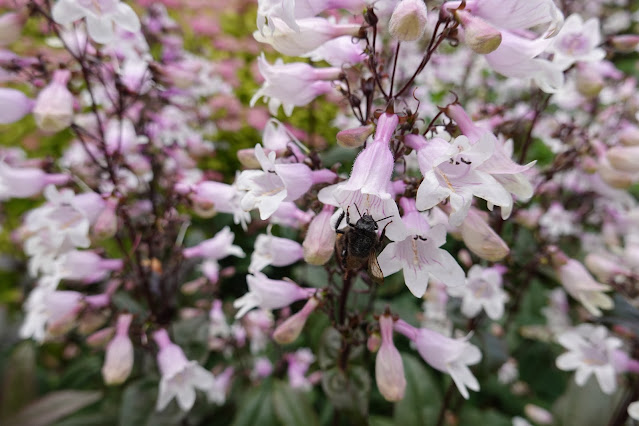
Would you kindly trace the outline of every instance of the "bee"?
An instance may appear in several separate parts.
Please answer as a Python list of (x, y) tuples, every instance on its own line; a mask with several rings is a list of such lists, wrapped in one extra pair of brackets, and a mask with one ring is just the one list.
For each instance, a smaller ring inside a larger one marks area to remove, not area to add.
[[(377, 259), (377, 252), (381, 245), (385, 235), (386, 228), (392, 221), (387, 223), (382, 230), (380, 237), (376, 234), (379, 227), (377, 223), (393, 216), (386, 217), (376, 221), (370, 214), (366, 213), (362, 215), (359, 210), (356, 204), (355, 206), (360, 217), (354, 225), (350, 221), (349, 208), (339, 216), (335, 228), (337, 234), (336, 247), (336, 256), (343, 269), (347, 271), (356, 271), (368, 266), (368, 271), (371, 278), (378, 284), (382, 284), (384, 276)], [(345, 216), (348, 227), (344, 230), (338, 229)]]

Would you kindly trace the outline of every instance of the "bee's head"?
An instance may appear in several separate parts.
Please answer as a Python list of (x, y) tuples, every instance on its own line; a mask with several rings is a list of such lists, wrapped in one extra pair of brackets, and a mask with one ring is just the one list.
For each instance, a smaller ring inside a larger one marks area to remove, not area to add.
[(378, 229), (378, 225), (374, 218), (369, 214), (365, 213), (361, 217), (357, 222), (356, 227), (367, 231), (375, 231)]

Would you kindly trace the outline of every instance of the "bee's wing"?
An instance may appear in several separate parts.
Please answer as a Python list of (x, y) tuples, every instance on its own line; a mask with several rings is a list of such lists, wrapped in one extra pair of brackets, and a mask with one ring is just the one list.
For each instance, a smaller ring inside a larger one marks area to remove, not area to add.
[(376, 252), (371, 250), (368, 261), (368, 271), (370, 276), (377, 285), (382, 285), (384, 280), (384, 276), (380, 266), (378, 262)]

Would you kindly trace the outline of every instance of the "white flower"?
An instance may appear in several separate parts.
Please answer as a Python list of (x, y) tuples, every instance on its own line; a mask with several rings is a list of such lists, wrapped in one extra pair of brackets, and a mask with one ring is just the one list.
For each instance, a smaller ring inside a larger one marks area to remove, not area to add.
[(287, 266), (292, 264), (303, 258), (304, 251), (302, 245), (295, 241), (285, 238), (276, 237), (270, 234), (270, 228), (268, 235), (261, 234), (256, 238), (254, 250), (251, 256), (251, 260), (248, 271), (252, 273), (261, 271), (267, 266), (271, 265), (276, 266)]
[(472, 145), (466, 136), (459, 136), (451, 144), (440, 138), (431, 139), (419, 149), (418, 154), (419, 165), (424, 178), (418, 190), (416, 199), (418, 210), (424, 210), (432, 208), (442, 201), (449, 199), (452, 212), (449, 223), (453, 226), (459, 226), (469, 211), (473, 196), (479, 197), (495, 205), (510, 208), (513, 202), (511, 194), (491, 175), (478, 168), (491, 157), (495, 150), (495, 137), (485, 132), (478, 141)]
[(239, 309), (235, 318), (240, 318), (253, 308), (258, 307), (265, 309), (277, 309), (285, 307), (298, 300), (307, 299), (315, 292), (315, 289), (305, 288), (300, 287), (292, 281), (278, 280), (274, 280), (270, 279), (258, 271), (253, 275), (247, 275), (247, 283), (250, 291), (238, 299), (234, 303), (234, 307)]
[(52, 16), (54, 20), (61, 25), (68, 26), (75, 21), (86, 17), (87, 31), (92, 39), (99, 43), (107, 43), (113, 40), (114, 34), (114, 25), (120, 26), (126, 30), (134, 33), (140, 31), (140, 23), (137, 16), (131, 7), (117, 0), (60, 0), (52, 7)]
[(188, 361), (181, 348), (171, 342), (165, 330), (159, 330), (153, 336), (160, 349), (157, 360), (162, 375), (156, 407), (156, 411), (162, 411), (174, 397), (182, 411), (189, 411), (195, 402), (197, 389), (208, 392), (216, 386), (216, 378), (212, 373), (201, 366), (195, 361)]
[(504, 305), (508, 297), (502, 288), (502, 273), (497, 267), (483, 268), (478, 265), (473, 265), (468, 272), (467, 284), (465, 286), (451, 287), (447, 289), (450, 295), (463, 298), (462, 303), (461, 310), (464, 315), (469, 318), (475, 317), (483, 309), (489, 317), (494, 320), (501, 318), (504, 312)]
[(276, 211), (282, 201), (293, 201), (305, 194), (312, 185), (312, 172), (308, 166), (301, 163), (281, 164), (275, 163), (276, 152), (269, 152), (268, 158), (260, 144), (255, 146), (255, 155), (263, 170), (247, 170), (242, 172), (236, 181), (238, 189), (247, 191), (240, 203), (242, 207), (246, 212), (258, 207), (260, 214), (260, 218), (265, 221)]
[(557, 358), (556, 364), (559, 369), (567, 371), (576, 370), (575, 381), (580, 386), (584, 386), (590, 376), (593, 372), (603, 392), (607, 394), (613, 393), (616, 388), (616, 374), (614, 366), (614, 351), (622, 346), (621, 340), (615, 337), (609, 337), (607, 329), (603, 326), (596, 326), (589, 324), (582, 324), (559, 335), (557, 339), (560, 344), (569, 350)]
[(56, 335), (64, 332), (68, 327), (72, 326), (77, 314), (77, 309), (82, 299), (82, 294), (74, 291), (54, 291), (53, 289), (45, 287), (36, 287), (30, 294), (25, 304), (26, 316), (19, 333), (22, 338), (32, 338), (39, 342), (44, 341), (48, 334), (54, 331)]
[(581, 16), (577, 14), (573, 14), (566, 19), (562, 28), (554, 39), (554, 43), (546, 51), (554, 53), (553, 62), (564, 70), (568, 69), (572, 65), (576, 62), (595, 62), (603, 60), (605, 56), (605, 51), (597, 47), (601, 42), (601, 34), (598, 18), (592, 18), (584, 22)]
[(635, 401), (629, 405), (627, 410), (630, 417), (635, 420), (639, 422), (639, 401)]

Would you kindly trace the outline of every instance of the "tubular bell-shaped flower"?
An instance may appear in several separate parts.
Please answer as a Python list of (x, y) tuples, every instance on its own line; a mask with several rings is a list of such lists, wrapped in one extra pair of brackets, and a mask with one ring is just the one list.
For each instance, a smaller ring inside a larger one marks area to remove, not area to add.
[(197, 245), (183, 250), (183, 254), (185, 258), (201, 257), (210, 260), (219, 260), (228, 256), (233, 256), (242, 258), (246, 256), (244, 252), (239, 246), (233, 244), (235, 236), (228, 226), (221, 230), (212, 238), (201, 242)]
[(160, 329), (154, 333), (153, 337), (159, 348), (157, 360), (160, 371), (162, 375), (160, 383), (156, 411), (162, 411), (174, 397), (182, 411), (189, 411), (195, 402), (196, 396), (196, 388), (206, 392), (214, 387), (216, 380), (214, 375), (194, 361), (188, 361), (184, 353), (180, 347), (172, 343), (166, 330)]
[(273, 23), (273, 18), (278, 18), (291, 29), (297, 31), (301, 31), (295, 19), (314, 17), (324, 11), (332, 9), (346, 9), (356, 11), (365, 5), (365, 1), (361, 0), (258, 0), (257, 22), (257, 26), (260, 32), (264, 34), (264, 26), (268, 25), (270, 32), (275, 31), (275, 27)]
[(255, 241), (255, 247), (251, 257), (251, 262), (249, 266), (249, 272), (253, 273), (261, 271), (267, 266), (271, 265), (276, 266), (288, 266), (298, 261), (303, 258), (303, 249), (301, 244), (296, 241), (287, 238), (275, 237), (269, 231), (268, 235), (260, 234)]
[(355, 223), (360, 216), (354, 217), (358, 209), (361, 214), (370, 214), (376, 221), (385, 218), (390, 222), (380, 222), (380, 228), (387, 225), (386, 234), (392, 240), (404, 239), (405, 235), (405, 230), (399, 216), (398, 208), (389, 191), (394, 164), (393, 155), (389, 148), (389, 144), (399, 120), (396, 114), (385, 113), (379, 117), (374, 139), (356, 158), (348, 181), (327, 187), (320, 190), (318, 197), (321, 202), (340, 207), (352, 217), (350, 222)]
[(504, 310), (504, 305), (508, 297), (502, 288), (502, 277), (505, 268), (498, 265), (488, 268), (483, 268), (478, 265), (473, 265), (468, 272), (467, 284), (463, 286), (449, 288), (448, 292), (450, 295), (463, 298), (462, 303), (461, 310), (464, 315), (469, 318), (477, 316), (483, 309), (491, 320), (497, 320), (502, 317)]
[(408, 230), (406, 238), (398, 241), (389, 243), (378, 257), (380, 267), (385, 277), (403, 269), (404, 280), (411, 293), (417, 297), (422, 297), (426, 291), (429, 280), (433, 278), (450, 286), (464, 286), (465, 278), (464, 272), (455, 260), (451, 254), (439, 247), (445, 243), (446, 235), (445, 225), (438, 225), (430, 229), (426, 219), (417, 211), (414, 200), (406, 198), (401, 198), (400, 203), (404, 211), (403, 221)]
[(301, 310), (288, 318), (274, 330), (273, 335), (274, 340), (281, 344), (286, 344), (291, 343), (297, 339), (303, 329), (310, 314), (315, 311), (321, 300), (314, 296), (307, 301), (307, 302)]
[(305, 106), (318, 96), (333, 90), (332, 80), (337, 80), (342, 72), (341, 68), (316, 68), (304, 63), (293, 63), (285, 64), (279, 57), (273, 65), (269, 64), (263, 54), (258, 58), (258, 67), (265, 81), (262, 86), (251, 99), (250, 105), (254, 106), (258, 99), (262, 97), (269, 98), (268, 104), (271, 114), (276, 115), (280, 105), (283, 105), (284, 111), (287, 116), (291, 115), (295, 106)]
[(18, 121), (31, 111), (34, 105), (34, 101), (28, 97), (22, 92), (18, 90), (9, 88), (0, 88), (0, 124), (9, 124)]
[(253, 275), (247, 275), (246, 279), (248, 284), (249, 292), (234, 301), (234, 307), (239, 309), (235, 318), (240, 318), (253, 308), (259, 307), (265, 309), (279, 309), (285, 307), (298, 300), (307, 299), (313, 295), (316, 290), (311, 288), (303, 288), (291, 281), (270, 279), (262, 273), (257, 272)]
[(598, 18), (592, 18), (584, 22), (581, 16), (577, 14), (572, 14), (567, 19), (551, 45), (547, 51), (554, 53), (553, 62), (563, 70), (567, 69), (576, 62), (595, 62), (603, 60), (605, 56), (605, 51), (598, 47), (601, 42), (601, 37), (600, 24)]
[(116, 332), (115, 336), (109, 343), (105, 352), (105, 360), (101, 371), (104, 380), (107, 385), (117, 385), (123, 383), (129, 376), (132, 370), (134, 361), (134, 349), (131, 341), (128, 335), (130, 326), (133, 316), (130, 314), (121, 314), (117, 320)]
[(69, 176), (62, 174), (48, 174), (38, 168), (21, 167), (12, 167), (0, 159), (0, 200), (6, 200), (10, 198), (24, 198), (33, 196), (38, 194), (48, 185), (60, 185), (69, 182)]
[(434, 368), (450, 375), (465, 400), (469, 398), (468, 388), (475, 391), (479, 391), (479, 383), (467, 366), (477, 364), (481, 359), (482, 355), (478, 348), (470, 343), (465, 339), (454, 339), (446, 337), (432, 330), (425, 328), (417, 329), (404, 321), (400, 320), (395, 323), (395, 330), (403, 334), (415, 343), (418, 352), (425, 361)]
[(67, 88), (71, 75), (70, 71), (66, 70), (57, 70), (54, 74), (51, 83), (41, 91), (36, 99), (33, 111), (34, 118), (38, 127), (47, 132), (56, 132), (66, 128), (71, 125), (73, 118), (73, 105), (74, 101), (73, 96)]
[(307, 18), (297, 20), (298, 31), (293, 30), (282, 20), (278, 18), (273, 18), (269, 21), (269, 25), (272, 23), (273, 32), (264, 34), (259, 31), (254, 31), (253, 36), (258, 42), (270, 44), (274, 49), (283, 54), (291, 56), (300, 56), (308, 53), (316, 49), (326, 42), (340, 36), (357, 36), (360, 30), (360, 25), (356, 24), (334, 24), (323, 18)]

